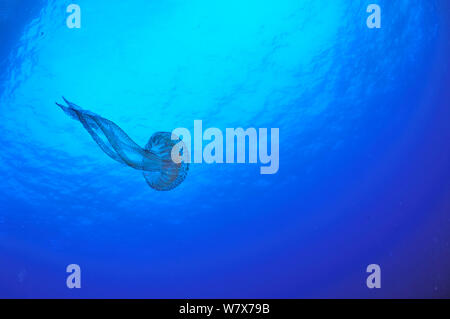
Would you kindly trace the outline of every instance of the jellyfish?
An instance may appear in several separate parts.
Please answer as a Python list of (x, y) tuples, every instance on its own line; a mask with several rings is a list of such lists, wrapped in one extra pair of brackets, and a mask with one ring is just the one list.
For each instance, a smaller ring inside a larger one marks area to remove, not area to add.
[(184, 162), (177, 163), (172, 160), (171, 154), (173, 147), (177, 144), (182, 146), (178, 148), (180, 152), (187, 151), (182, 141), (176, 136), (168, 132), (157, 132), (153, 134), (144, 148), (142, 148), (137, 144), (117, 125), (113, 122), (94, 113), (83, 109), (77, 105), (63, 98), (67, 106), (56, 103), (68, 116), (80, 122), (103, 152), (116, 161), (120, 163), (141, 171), (148, 185), (152, 188), (159, 191), (165, 191), (172, 190), (183, 182), (187, 175), (189, 164)]

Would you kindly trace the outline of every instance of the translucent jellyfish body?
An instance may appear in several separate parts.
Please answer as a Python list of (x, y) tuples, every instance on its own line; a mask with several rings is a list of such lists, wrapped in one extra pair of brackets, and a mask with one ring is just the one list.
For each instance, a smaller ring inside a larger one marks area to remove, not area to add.
[(187, 175), (189, 164), (183, 162), (177, 163), (172, 160), (171, 152), (176, 144), (181, 143), (180, 151), (185, 149), (180, 139), (168, 132), (158, 132), (152, 135), (144, 149), (137, 144), (117, 125), (111, 121), (89, 111), (83, 109), (77, 105), (63, 98), (67, 106), (56, 103), (66, 114), (80, 122), (100, 148), (111, 158), (121, 163), (142, 171), (147, 184), (154, 189), (160, 191), (165, 191), (172, 190), (183, 182)]

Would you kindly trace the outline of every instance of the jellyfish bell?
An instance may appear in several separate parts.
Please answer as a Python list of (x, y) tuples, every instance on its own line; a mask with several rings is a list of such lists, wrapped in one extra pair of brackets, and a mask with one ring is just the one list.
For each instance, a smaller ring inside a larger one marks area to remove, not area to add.
[[(150, 138), (144, 149), (151, 154), (156, 155), (159, 159), (156, 164), (157, 166), (155, 171), (155, 162), (153, 157), (144, 156), (142, 166), (152, 168), (149, 170), (144, 170), (143, 175), (149, 186), (156, 190), (163, 191), (167, 191), (173, 189), (183, 182), (187, 175), (189, 164), (184, 162), (177, 163), (173, 161), (171, 156), (173, 148), (178, 144), (184, 145), (181, 139), (169, 132), (157, 132)], [(187, 151), (185, 147), (181, 147), (181, 151)]]

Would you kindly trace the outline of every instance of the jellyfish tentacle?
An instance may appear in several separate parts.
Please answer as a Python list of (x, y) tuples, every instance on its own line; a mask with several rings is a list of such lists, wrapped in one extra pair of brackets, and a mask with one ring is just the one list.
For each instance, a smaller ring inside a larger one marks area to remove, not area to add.
[(80, 109), (75, 109), (70, 106), (68, 107), (62, 105), (58, 103), (56, 103), (64, 112), (72, 118), (79, 121), (97, 144), (102, 150), (106, 154), (113, 159), (121, 163), (125, 164), (125, 163), (112, 146), (107, 136), (106, 136), (98, 125), (94, 118), (89, 116), (84, 110)]

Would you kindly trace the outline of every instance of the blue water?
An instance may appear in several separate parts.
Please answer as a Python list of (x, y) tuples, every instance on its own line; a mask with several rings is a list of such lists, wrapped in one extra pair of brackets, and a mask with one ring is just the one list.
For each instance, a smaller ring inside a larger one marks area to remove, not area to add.
[[(378, 0), (382, 10), (382, 29), (368, 29), (366, 8), (370, 1), (281, 0), (268, 4), (258, 1), (96, 1), (78, 0), (82, 13), (81, 29), (68, 29), (66, 8), (70, 1), (4, 1), (0, 1), (0, 90), (0, 297), (84, 297), (212, 298), (385, 297), (450, 297), (450, 196), (449, 21), (449, 4), (444, 0)], [(258, 164), (191, 164), (186, 181), (170, 192), (158, 192), (149, 188), (140, 173), (114, 162), (102, 152), (78, 122), (72, 121), (55, 104), (62, 96), (116, 123), (143, 147), (154, 132), (184, 127), (193, 129), (193, 120), (202, 120), (204, 128), (264, 127), (280, 129), (280, 169), (276, 175), (260, 175)], [(382, 267), (382, 289), (369, 290), (366, 286), (366, 267), (374, 262)], [(82, 270), (82, 289), (66, 288), (66, 265), (79, 264)]]

